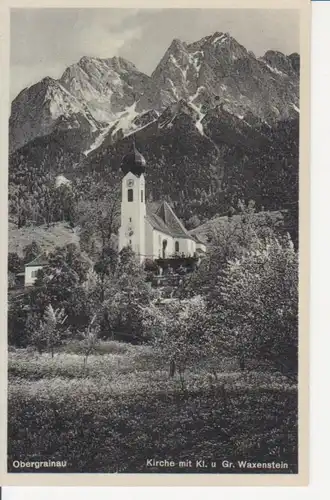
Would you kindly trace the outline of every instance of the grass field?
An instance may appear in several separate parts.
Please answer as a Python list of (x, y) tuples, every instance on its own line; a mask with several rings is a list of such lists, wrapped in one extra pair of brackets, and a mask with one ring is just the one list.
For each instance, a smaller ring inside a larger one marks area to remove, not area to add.
[[(13, 460), (67, 460), (66, 472), (174, 472), (169, 470), (146, 467), (146, 460), (152, 458), (174, 460), (235, 460), (286, 461), (289, 465), (289, 472), (297, 472), (297, 388), (280, 376), (259, 371), (242, 374), (233, 360), (220, 360), (217, 370), (217, 381), (210, 379), (207, 364), (191, 367), (184, 376), (184, 383), (177, 377), (169, 379), (167, 362), (149, 347), (108, 342), (100, 345), (97, 353), (90, 356), (84, 365), (83, 349), (79, 343), (70, 344), (52, 358), (49, 354), (39, 354), (26, 350), (10, 350), (9, 365), (8, 471), (13, 471)], [(187, 473), (193, 470), (180, 470)]]
[(8, 252), (16, 252), (18, 255), (23, 256), (23, 249), (34, 241), (38, 244), (43, 251), (53, 251), (55, 247), (59, 246), (60, 247), (67, 245), (65, 244), (73, 243), (79, 246), (79, 237), (76, 231), (73, 231), (67, 223), (61, 222), (51, 224), (49, 227), (45, 225), (35, 226), (26, 226), (19, 228), (9, 221), (8, 234)]

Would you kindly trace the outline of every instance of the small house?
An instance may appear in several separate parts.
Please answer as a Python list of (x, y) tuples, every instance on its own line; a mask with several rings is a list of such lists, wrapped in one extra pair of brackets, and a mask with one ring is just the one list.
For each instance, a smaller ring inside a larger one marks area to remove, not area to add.
[(24, 285), (25, 287), (33, 285), (37, 277), (37, 272), (41, 269), (48, 263), (47, 258), (44, 254), (38, 256), (33, 260), (25, 265), (24, 278)]

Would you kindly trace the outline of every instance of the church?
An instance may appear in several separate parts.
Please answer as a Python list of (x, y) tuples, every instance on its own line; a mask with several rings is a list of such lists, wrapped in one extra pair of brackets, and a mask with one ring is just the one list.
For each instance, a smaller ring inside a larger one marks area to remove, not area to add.
[(123, 172), (121, 198), (121, 223), (119, 231), (119, 251), (128, 246), (135, 252), (141, 262), (147, 259), (154, 260), (160, 259), (165, 260), (179, 258), (194, 258), (199, 259), (206, 251), (205, 244), (189, 233), (167, 202), (162, 202), (155, 211), (146, 203), (146, 181), (144, 176), (146, 169), (146, 160), (137, 150), (134, 144), (133, 151), (122, 158), (121, 168)]
[[(177, 268), (181, 266), (189, 267), (193, 263), (198, 264), (206, 251), (205, 243), (189, 233), (167, 202), (161, 202), (155, 210), (146, 201), (146, 184), (144, 175), (146, 168), (146, 160), (137, 150), (134, 145), (132, 152), (123, 157), (121, 168), (123, 173), (121, 199), (121, 223), (119, 231), (119, 251), (126, 247), (131, 247), (141, 263), (147, 260), (162, 262), (162, 268)], [(24, 278), (24, 287), (33, 285), (36, 279), (38, 271), (47, 264), (47, 257), (40, 254), (37, 258), (25, 265), (24, 273), (19, 273), (20, 278)]]

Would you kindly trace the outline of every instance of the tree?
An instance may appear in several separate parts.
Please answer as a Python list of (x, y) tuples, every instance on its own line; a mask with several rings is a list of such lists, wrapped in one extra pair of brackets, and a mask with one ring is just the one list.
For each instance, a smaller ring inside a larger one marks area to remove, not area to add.
[(57, 186), (55, 192), (57, 197), (58, 207), (61, 219), (69, 222), (73, 224), (76, 222), (77, 216), (77, 202), (75, 193), (71, 184), (61, 184)]
[(8, 288), (10, 289), (15, 287), (17, 283), (16, 276), (15, 274), (9, 271), (8, 273), (7, 280)]
[(103, 249), (103, 254), (95, 264), (94, 266), (94, 270), (97, 274), (99, 278), (99, 299), (101, 303), (103, 303), (105, 296), (106, 283), (110, 275), (113, 275), (116, 269), (118, 260), (118, 255), (117, 251), (110, 247)]
[(184, 374), (187, 368), (192, 366), (207, 356), (208, 352), (209, 341), (208, 316), (206, 304), (202, 297), (193, 297), (195, 298), (181, 301), (175, 300), (164, 305), (160, 305), (154, 302), (143, 308), (143, 316), (144, 328), (149, 330), (152, 334), (152, 343), (156, 351), (160, 353), (162, 360), (168, 363), (169, 375), (172, 378), (178, 372), (182, 390), (185, 390), (185, 381)]
[(30, 262), (36, 258), (37, 256), (41, 254), (41, 248), (37, 242), (33, 240), (31, 243), (24, 247), (23, 252), (23, 260), (25, 264), (29, 263)]
[(48, 257), (48, 267), (57, 269), (58, 270), (63, 268), (63, 270), (67, 267), (73, 271), (78, 275), (79, 281), (81, 284), (86, 280), (87, 272), (92, 265), (92, 262), (88, 258), (84, 257), (78, 248), (74, 243), (69, 243), (62, 247), (57, 247)]
[(216, 284), (221, 278), (229, 261), (240, 258), (256, 248), (258, 248), (259, 243), (273, 234), (276, 228), (276, 221), (269, 220), (266, 213), (256, 213), (253, 200), (246, 205), (239, 201), (238, 206), (239, 213), (228, 218), (224, 217), (216, 220), (210, 227), (208, 235), (209, 240), (207, 253), (201, 264), (196, 272), (191, 274), (188, 279), (184, 280), (181, 291), (181, 296), (189, 296), (202, 294), (206, 296), (209, 302), (213, 302), (218, 303), (219, 298), (216, 293), (217, 288)]
[(30, 341), (37, 348), (40, 353), (46, 348), (50, 352), (52, 357), (54, 356), (54, 348), (61, 344), (64, 332), (63, 330), (63, 326), (67, 318), (63, 309), (55, 309), (55, 311), (50, 303), (46, 308), (43, 319), (40, 323), (38, 328), (34, 328), (31, 334)]
[(110, 191), (99, 185), (93, 185), (87, 197), (84, 201), (80, 201), (78, 205), (78, 222), (81, 228), (80, 236), (81, 240), (81, 247), (91, 255), (97, 255), (100, 259), (104, 258), (108, 249), (113, 247), (113, 239), (117, 234), (120, 223), (120, 198), (118, 190)]
[(8, 271), (9, 273), (13, 273), (14, 275), (21, 271), (23, 264), (23, 262), (16, 252), (9, 252), (8, 255)]
[(118, 257), (117, 265), (107, 278), (103, 303), (99, 315), (99, 319), (103, 335), (128, 341), (134, 343), (139, 343), (148, 339), (148, 332), (143, 328), (142, 319), (141, 307), (149, 304), (154, 296), (154, 292), (146, 281), (146, 274), (142, 267), (137, 260), (135, 255), (130, 248), (123, 248)]
[(51, 304), (56, 309), (63, 309), (68, 317), (67, 324), (74, 332), (85, 327), (89, 320), (92, 312), (87, 308), (86, 294), (83, 284), (86, 279), (89, 264), (82, 257), (79, 251), (75, 246), (70, 244), (62, 248), (58, 248), (48, 256), (48, 264), (41, 269), (33, 286), (30, 293), (26, 297), (27, 303), (34, 315), (41, 319), (48, 305)]
[(96, 314), (95, 314), (92, 319), (90, 323), (86, 329), (83, 334), (83, 343), (85, 351), (84, 362), (84, 369), (86, 368), (89, 355), (96, 349), (96, 346), (99, 340), (98, 336), (99, 332), (99, 325), (97, 325), (95, 321), (96, 319)]
[(29, 342), (29, 332), (27, 328), (27, 324), (29, 320), (29, 313), (28, 300), (26, 295), (22, 295), (24, 296), (9, 297), (8, 306), (8, 344), (13, 345), (19, 347), (26, 347)]
[(187, 229), (193, 229), (199, 226), (200, 226), (201, 223), (200, 219), (197, 215), (193, 215), (187, 220), (186, 225)]
[(238, 356), (242, 367), (252, 360), (257, 360), (262, 363), (266, 362), (286, 375), (295, 378), (297, 374), (298, 352), (298, 257), (289, 237), (280, 241), (274, 237), (265, 242), (260, 241), (259, 248), (229, 263), (220, 281), (216, 284), (219, 301), (211, 305), (210, 312), (214, 318), (214, 338), (220, 352), (226, 352)]

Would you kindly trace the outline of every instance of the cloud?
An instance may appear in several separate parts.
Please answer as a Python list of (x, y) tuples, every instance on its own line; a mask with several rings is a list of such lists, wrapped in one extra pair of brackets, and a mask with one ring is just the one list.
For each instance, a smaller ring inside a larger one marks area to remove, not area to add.
[(107, 58), (118, 54), (123, 46), (141, 36), (141, 29), (133, 20), (139, 11), (135, 9), (13, 9), (11, 16), (11, 98), (15, 97), (22, 88), (29, 86), (46, 76), (59, 78), (67, 66), (76, 62), (84, 55)]
[(67, 67), (76, 62), (83, 56), (109, 58), (116, 55), (121, 55), (135, 64), (137, 68), (149, 74), (154, 70), (173, 38), (178, 38), (189, 43), (217, 31), (230, 32), (243, 46), (261, 56), (268, 49), (279, 50), (286, 53), (299, 51), (299, 26), (298, 11), (269, 9), (109, 9), (13, 9), (11, 15), (11, 92), (12, 98), (23, 88), (34, 83), (47, 75), (58, 79)]
[(119, 54), (120, 49), (126, 44), (130, 44), (131, 42), (140, 38), (141, 36), (141, 29), (138, 27), (119, 30), (112, 32), (108, 26), (102, 26), (98, 25), (88, 27), (80, 31), (77, 38), (77, 42), (80, 49), (81, 55), (92, 56), (104, 58), (108, 58)]

